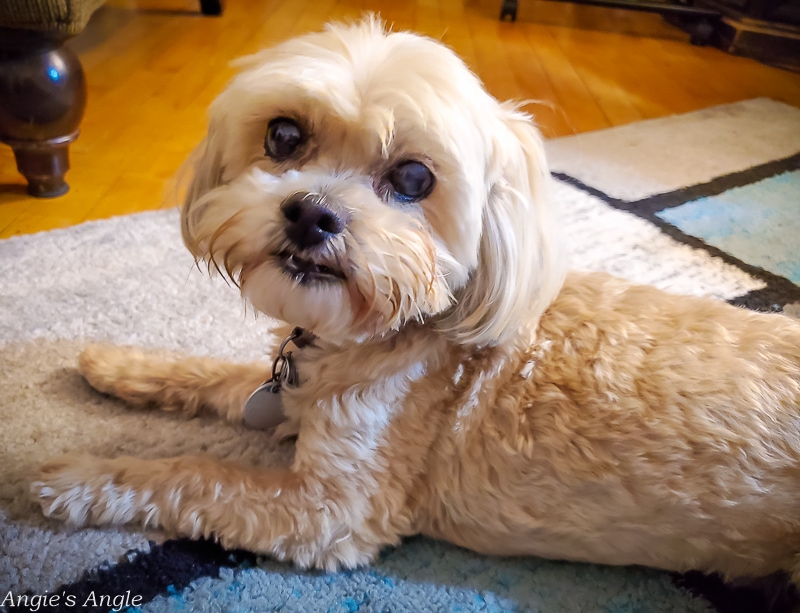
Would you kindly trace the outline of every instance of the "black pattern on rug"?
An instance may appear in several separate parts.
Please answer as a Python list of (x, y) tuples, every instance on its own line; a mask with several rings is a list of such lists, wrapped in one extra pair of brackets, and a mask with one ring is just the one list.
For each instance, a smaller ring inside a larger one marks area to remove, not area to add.
[(670, 192), (653, 195), (639, 200), (627, 201), (613, 197), (565, 173), (559, 172), (552, 173), (554, 177), (599, 199), (613, 208), (636, 215), (656, 226), (665, 234), (677, 241), (692, 247), (705, 250), (713, 257), (717, 257), (765, 283), (765, 287), (731, 299), (730, 303), (759, 311), (769, 312), (780, 311), (788, 304), (800, 302), (800, 287), (788, 279), (746, 262), (706, 242), (700, 238), (687, 234), (677, 227), (658, 217), (655, 213), (703, 198), (718, 195), (735, 188), (746, 186), (783, 173), (800, 169), (800, 153), (786, 158), (718, 177), (708, 182), (683, 188)]
[(101, 566), (88, 572), (78, 581), (59, 586), (50, 592), (46, 605), (42, 605), (41, 596), (28, 592), (23, 595), (24, 601), (17, 600), (22, 606), (0, 607), (4, 611), (63, 613), (79, 610), (89, 613), (107, 613), (111, 611), (133, 611), (162, 594), (178, 594), (197, 579), (217, 576), (221, 568), (248, 568), (255, 565), (256, 555), (250, 552), (239, 550), (227, 550), (214, 541), (205, 539), (194, 540), (182, 538), (165, 541), (161, 545), (152, 543), (149, 552), (131, 551), (117, 564)]

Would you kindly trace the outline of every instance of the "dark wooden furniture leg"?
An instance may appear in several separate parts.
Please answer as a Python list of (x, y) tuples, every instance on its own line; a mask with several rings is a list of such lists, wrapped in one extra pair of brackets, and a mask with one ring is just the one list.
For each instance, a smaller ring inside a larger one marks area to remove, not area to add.
[(518, 4), (518, 0), (502, 0), (500, 19), (502, 22), (507, 15), (512, 22), (516, 21)]
[(217, 16), (221, 15), (222, 11), (222, 7), (221, 0), (200, 0), (200, 5), (202, 14), (209, 16)]
[(28, 180), (28, 194), (39, 197), (53, 197), (62, 195), (69, 190), (63, 177), (69, 168), (68, 145), (77, 137), (86, 102), (86, 86), (82, 67), (76, 55), (62, 43), (68, 38), (64, 35), (0, 28), (0, 141), (12, 147), (19, 171)]

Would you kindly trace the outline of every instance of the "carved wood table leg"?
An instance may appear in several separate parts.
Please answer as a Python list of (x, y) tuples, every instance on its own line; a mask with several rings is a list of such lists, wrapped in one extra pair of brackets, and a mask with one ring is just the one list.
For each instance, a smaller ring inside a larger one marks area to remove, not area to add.
[(19, 172), (28, 180), (28, 193), (33, 196), (40, 197), (55, 197), (68, 193), (69, 187), (63, 177), (69, 168), (68, 145), (77, 135), (77, 133), (61, 139), (53, 139), (41, 142), (23, 141), (7, 141), (13, 150)]
[(29, 31), (0, 29), (0, 141), (13, 148), (19, 171), (28, 180), (28, 193), (38, 197), (54, 197), (66, 193), (68, 189), (64, 176), (69, 167), (68, 146), (77, 136), (86, 101), (86, 88), (83, 70), (77, 56), (64, 45), (66, 36)]

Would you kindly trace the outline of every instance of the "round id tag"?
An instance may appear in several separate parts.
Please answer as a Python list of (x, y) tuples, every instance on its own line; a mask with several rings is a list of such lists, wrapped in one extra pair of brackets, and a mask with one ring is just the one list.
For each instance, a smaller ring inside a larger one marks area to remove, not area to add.
[(256, 429), (269, 429), (275, 427), (286, 419), (283, 410), (280, 392), (281, 386), (279, 382), (270, 380), (264, 383), (253, 392), (245, 403), (243, 419), (248, 427)]

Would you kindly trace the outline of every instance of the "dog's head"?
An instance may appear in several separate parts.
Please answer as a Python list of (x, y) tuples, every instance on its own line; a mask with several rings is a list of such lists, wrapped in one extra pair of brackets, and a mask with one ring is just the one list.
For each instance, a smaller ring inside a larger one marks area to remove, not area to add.
[(193, 254), (233, 279), (256, 309), (335, 342), (357, 341), (396, 330), (413, 321), (437, 327), (457, 342), (486, 345), (510, 340), (522, 326), (536, 321), (560, 288), (563, 278), (562, 258), (548, 208), (545, 184), (548, 177), (540, 137), (527, 116), (491, 97), (455, 54), (435, 41), (408, 33), (387, 33), (376, 19), (352, 25), (330, 25), (322, 32), (291, 40), (243, 61), (245, 69), (211, 106), (209, 134), (197, 151), (197, 162), (182, 216), (183, 236)]

